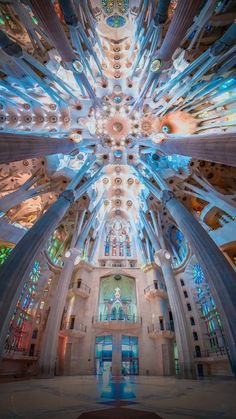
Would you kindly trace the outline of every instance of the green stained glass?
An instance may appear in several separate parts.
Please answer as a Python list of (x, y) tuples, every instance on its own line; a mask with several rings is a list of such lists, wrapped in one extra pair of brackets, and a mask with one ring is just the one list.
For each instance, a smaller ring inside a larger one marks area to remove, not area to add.
[(0, 249), (0, 265), (2, 265), (5, 261), (9, 255), (12, 250), (12, 248), (7, 247), (3, 247), (1, 248)]

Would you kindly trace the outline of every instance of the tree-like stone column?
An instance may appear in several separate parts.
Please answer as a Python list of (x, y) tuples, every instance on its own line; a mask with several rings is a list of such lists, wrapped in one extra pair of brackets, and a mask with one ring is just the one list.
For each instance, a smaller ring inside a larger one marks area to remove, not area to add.
[(165, 37), (157, 57), (165, 61), (169, 61), (175, 51), (180, 45), (185, 35), (187, 30), (191, 24), (203, 0), (188, 0), (187, 2), (184, 0), (179, 0), (171, 22), (168, 29)]
[(189, 335), (189, 329), (187, 321), (176, 281), (173, 272), (171, 264), (171, 256), (168, 251), (164, 249), (159, 249), (155, 254), (155, 260), (162, 270), (167, 290), (168, 297), (174, 321), (175, 334), (179, 358), (180, 378), (194, 378), (196, 373), (195, 370), (193, 352), (191, 346), (191, 339)]
[(77, 144), (67, 138), (55, 138), (35, 136), (31, 135), (2, 133), (0, 133), (0, 163), (8, 163), (38, 157), (43, 157), (49, 155), (61, 153), (62, 154), (68, 154), (79, 147)]
[(27, 279), (35, 259), (40, 252), (46, 245), (49, 238), (66, 212), (73, 202), (79, 198), (97, 179), (101, 173), (101, 169), (77, 190), (75, 190), (82, 177), (92, 163), (88, 159), (83, 165), (75, 178), (71, 181), (66, 190), (62, 193), (58, 199), (42, 216), (34, 225), (23, 237), (11, 253), (6, 261), (1, 268), (0, 273), (0, 354), (2, 354), (9, 325), (10, 319), (14, 311), (23, 286)]
[[(187, 330), (189, 330), (183, 308), (181, 299), (172, 268), (171, 263), (171, 258), (169, 252), (164, 248), (160, 248), (159, 240), (161, 240), (163, 247), (164, 243), (164, 239), (158, 227), (158, 223), (154, 223), (156, 228), (154, 233), (150, 224), (148, 224), (147, 220), (143, 213), (140, 210), (140, 217), (151, 240), (155, 253), (155, 262), (161, 267), (167, 290), (170, 305), (174, 320), (175, 332), (180, 364), (180, 377), (185, 378), (193, 378), (195, 375), (193, 362), (194, 362), (191, 346), (191, 340)], [(155, 218), (152, 213), (153, 220)]]
[(33, 197), (37, 196), (40, 194), (48, 192), (49, 188), (48, 190), (49, 183), (45, 183), (41, 185), (31, 188), (37, 181), (39, 181), (42, 176), (39, 169), (39, 171), (34, 174), (22, 185), (15, 191), (12, 192), (6, 195), (0, 199), (0, 211), (5, 212), (5, 213), (10, 209)]
[(190, 244), (196, 257), (205, 273), (218, 308), (222, 315), (223, 329), (228, 347), (230, 356), (230, 360), (233, 372), (236, 376), (236, 309), (235, 305), (236, 297), (236, 273), (214, 241), (205, 230), (179, 200), (175, 197), (174, 193), (168, 190), (163, 190), (162, 195), (162, 201), (176, 222)]
[(215, 162), (227, 165), (236, 166), (236, 132), (225, 132), (227, 133), (222, 133), (191, 135), (180, 136), (168, 135), (166, 137), (157, 147), (166, 154), (176, 154), (193, 157), (193, 158)]
[(103, 200), (101, 199), (92, 212), (89, 219), (83, 229), (81, 231), (81, 227), (84, 219), (84, 212), (82, 213), (78, 225), (75, 229), (72, 240), (72, 245), (75, 246), (65, 253), (64, 264), (59, 278), (57, 287), (50, 310), (45, 332), (44, 331), (43, 343), (39, 365), (41, 375), (47, 377), (51, 377), (54, 375), (57, 352), (59, 330), (67, 295), (68, 290), (75, 264), (77, 265), (80, 261), (84, 244), (90, 230), (101, 207)]
[(52, 2), (48, 0), (42, 2), (42, 0), (30, 0), (29, 2), (36, 16), (40, 21), (44, 30), (49, 37), (55, 47), (58, 51), (62, 58), (65, 63), (71, 62), (76, 59), (76, 55), (73, 50), (68, 40), (64, 30), (57, 15), (53, 6)]
[(55, 372), (55, 368), (57, 353), (58, 341), (60, 326), (64, 308), (68, 290), (73, 272), (76, 259), (81, 257), (82, 252), (77, 249), (72, 249), (64, 256), (64, 264), (58, 280), (58, 284), (56, 290), (50, 309), (49, 315), (45, 331), (44, 330), (43, 345), (41, 350), (41, 354), (39, 362), (40, 371), (40, 375), (44, 377), (53, 377)]

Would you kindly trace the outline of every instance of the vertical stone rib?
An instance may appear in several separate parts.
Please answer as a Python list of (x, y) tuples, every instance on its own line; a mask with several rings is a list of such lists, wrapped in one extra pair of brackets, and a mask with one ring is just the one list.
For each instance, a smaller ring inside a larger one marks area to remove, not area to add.
[(158, 57), (164, 61), (169, 61), (175, 51), (179, 46), (185, 35), (187, 30), (192, 23), (193, 19), (197, 12), (202, 1), (202, 0), (179, 0), (171, 22), (163, 42), (159, 52)]
[(192, 135), (183, 137), (173, 136), (173, 138), (170, 136), (160, 144), (160, 149), (164, 152), (170, 154), (178, 154), (204, 160), (211, 161), (232, 166), (236, 166), (236, 132), (230, 133), (229, 131), (228, 133), (218, 134), (208, 134)]
[(43, 157), (48, 155), (60, 153), (64, 154), (68, 154), (73, 151), (76, 147), (75, 143), (67, 139), (63, 139), (43, 137), (30, 135), (16, 134), (0, 133), (0, 163), (7, 163), (37, 157)]
[(68, 39), (67, 38), (63, 28), (55, 11), (52, 2), (49, 0), (29, 0), (32, 7), (33, 11), (42, 24), (44, 30), (47, 34), (51, 40), (53, 44), (61, 56), (63, 61), (67, 63), (71, 63), (77, 57), (73, 51)]

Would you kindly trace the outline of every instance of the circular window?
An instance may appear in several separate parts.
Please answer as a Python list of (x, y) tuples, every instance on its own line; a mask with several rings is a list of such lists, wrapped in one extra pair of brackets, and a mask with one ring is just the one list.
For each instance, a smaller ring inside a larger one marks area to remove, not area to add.
[(167, 125), (163, 125), (162, 128), (162, 132), (166, 134), (170, 133), (170, 127)]
[(113, 15), (107, 18), (106, 21), (107, 25), (113, 28), (118, 28), (122, 27), (126, 24), (126, 20), (123, 16), (119, 15), (115, 14), (117, 15)]

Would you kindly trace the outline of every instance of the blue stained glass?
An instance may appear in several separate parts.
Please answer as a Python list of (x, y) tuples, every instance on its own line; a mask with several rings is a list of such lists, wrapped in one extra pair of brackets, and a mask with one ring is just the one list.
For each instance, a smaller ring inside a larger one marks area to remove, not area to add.
[(199, 264), (195, 264), (193, 268), (193, 272), (194, 282), (197, 284), (202, 284), (205, 278), (204, 273), (200, 265)]
[(120, 96), (116, 96), (113, 98), (113, 102), (117, 103), (121, 103), (122, 102), (122, 98)]
[(114, 28), (118, 28), (122, 27), (126, 24), (126, 20), (123, 16), (119, 15), (114, 15), (109, 17), (108, 17), (106, 21), (107, 25)]
[(166, 134), (170, 133), (170, 131), (171, 131), (169, 126), (167, 125), (163, 125), (162, 128), (162, 132)]

